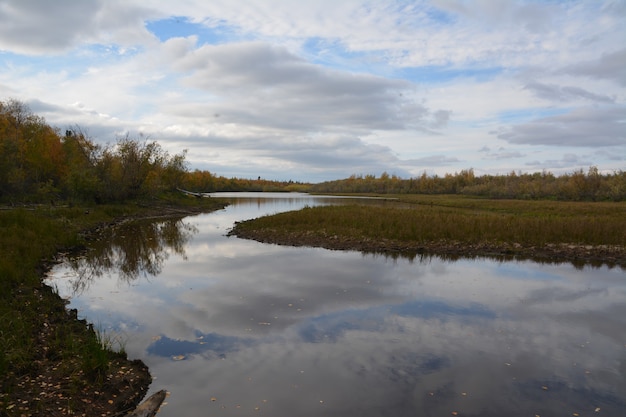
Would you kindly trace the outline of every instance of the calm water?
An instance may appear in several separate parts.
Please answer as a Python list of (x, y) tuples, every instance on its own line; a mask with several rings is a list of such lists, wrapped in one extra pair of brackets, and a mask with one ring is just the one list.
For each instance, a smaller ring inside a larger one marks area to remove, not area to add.
[(121, 341), (131, 358), (141, 358), (155, 377), (150, 392), (165, 388), (171, 393), (159, 417), (200, 416), (469, 416), (619, 416), (626, 415), (626, 273), (622, 269), (592, 268), (490, 260), (393, 259), (378, 255), (270, 245), (225, 236), (235, 221), (316, 204), (338, 204), (344, 200), (282, 194), (274, 198), (239, 198), (223, 211), (164, 222), (142, 222), (118, 228), (96, 243), (86, 255), (55, 267), (48, 282), (85, 318)]

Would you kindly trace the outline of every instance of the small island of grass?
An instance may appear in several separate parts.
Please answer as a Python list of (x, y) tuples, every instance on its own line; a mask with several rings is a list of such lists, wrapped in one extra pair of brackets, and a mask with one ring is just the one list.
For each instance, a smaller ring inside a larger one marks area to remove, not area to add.
[(299, 211), (282, 213), (238, 223), (229, 234), (264, 242), (287, 245), (323, 247), (330, 249), (353, 250), (374, 253), (384, 253), (396, 256), (437, 255), (450, 258), (482, 256), (513, 259), (532, 259), (542, 262), (569, 262), (579, 265), (590, 264), (626, 267), (626, 205), (622, 202), (591, 202), (500, 200), (450, 195), (396, 195), (384, 205), (356, 204), (307, 208)]

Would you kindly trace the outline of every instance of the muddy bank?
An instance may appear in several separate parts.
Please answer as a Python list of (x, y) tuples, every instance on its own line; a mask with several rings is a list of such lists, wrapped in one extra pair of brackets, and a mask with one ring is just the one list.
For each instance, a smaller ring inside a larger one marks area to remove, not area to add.
[[(33, 337), (36, 341), (33, 354), (34, 360), (27, 369), (12, 371), (3, 377), (1, 400), (7, 416), (121, 416), (134, 409), (144, 396), (152, 380), (147, 367), (139, 360), (131, 360), (122, 353), (102, 353), (102, 359), (109, 362), (105, 370), (96, 368), (98, 364), (93, 363), (93, 367), (86, 366), (81, 357), (71, 356), (67, 344), (81, 344), (88, 345), (93, 342), (93, 327), (84, 320), (78, 320), (76, 310), (66, 310), (64, 301), (48, 287), (42, 284), (42, 288), (30, 289), (45, 308), (34, 306), (32, 313), (36, 315), (40, 325)], [(30, 294), (24, 294), (25, 298), (30, 298)]]
[[(11, 366), (8, 372), (0, 377), (0, 416), (124, 416), (135, 409), (144, 397), (152, 381), (149, 369), (142, 361), (128, 358), (124, 352), (118, 353), (100, 350), (93, 334), (99, 330), (84, 320), (80, 320), (76, 310), (67, 310), (65, 301), (42, 281), (56, 261), (49, 259), (41, 262), (37, 273), (42, 279), (40, 285), (35, 287), (25, 285), (15, 290), (14, 298), (32, 329), (32, 345), (24, 355), (32, 359), (19, 366)], [(81, 253), (102, 230), (136, 219), (165, 218), (179, 217), (213, 211), (225, 207), (214, 203), (213, 206), (179, 207), (172, 205), (143, 207), (125, 216), (119, 216), (112, 220), (98, 223), (93, 222), (80, 233), (87, 245), (79, 247), (62, 248), (63, 252)], [(81, 354), (83, 346), (90, 351), (89, 361), (85, 361)], [(107, 344), (107, 334), (99, 336)], [(85, 216), (95, 215), (85, 210)], [(111, 348), (116, 349), (117, 345), (113, 343)]]
[(561, 244), (548, 244), (541, 246), (525, 246), (515, 243), (467, 243), (450, 241), (414, 242), (389, 239), (375, 240), (364, 238), (360, 239), (335, 235), (327, 235), (322, 231), (307, 231), (289, 232), (273, 229), (258, 229), (235, 227), (228, 234), (265, 243), (294, 246), (320, 247), (333, 250), (353, 250), (368, 253), (377, 253), (395, 257), (415, 258), (425, 256), (437, 256), (452, 260), (462, 258), (486, 257), (504, 260), (520, 260), (527, 259), (547, 263), (560, 263), (567, 262), (579, 266), (590, 265), (626, 268), (626, 248), (618, 246), (600, 246)]

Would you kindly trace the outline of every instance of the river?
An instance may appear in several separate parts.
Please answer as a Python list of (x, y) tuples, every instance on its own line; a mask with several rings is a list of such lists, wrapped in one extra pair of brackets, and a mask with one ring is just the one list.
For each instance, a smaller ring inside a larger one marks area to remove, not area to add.
[(92, 245), (86, 254), (55, 266), (47, 281), (64, 297), (115, 346), (122, 346), (131, 358), (139, 358), (148, 365), (154, 378), (149, 393), (166, 388), (171, 394), (158, 415), (162, 417), (227, 416), (537, 416), (623, 416), (626, 409), (626, 275), (623, 269), (487, 259), (446, 260), (435, 257), (407, 258), (312, 248), (271, 245), (225, 236), (236, 221), (319, 204), (342, 204), (345, 199), (297, 194), (238, 194), (222, 194), (233, 199), (226, 210), (167, 221), (136, 222), (117, 227)]

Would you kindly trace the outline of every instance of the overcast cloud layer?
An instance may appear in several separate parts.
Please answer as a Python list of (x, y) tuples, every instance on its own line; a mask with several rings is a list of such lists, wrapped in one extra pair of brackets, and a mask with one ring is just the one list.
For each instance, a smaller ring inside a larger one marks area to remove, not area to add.
[(78, 125), (100, 143), (114, 142), (119, 135), (148, 136), (175, 154), (187, 148), (190, 168), (206, 169), (219, 175), (317, 182), (357, 174), (380, 174), (384, 171), (404, 177), (448, 173), (473, 167), (477, 174), (539, 171), (568, 172), (593, 165), (604, 171), (626, 170), (626, 0), (553, 1), (447, 0), (416, 1), (242, 0), (151, 0), (0, 0), (0, 100), (19, 99), (60, 129)]

